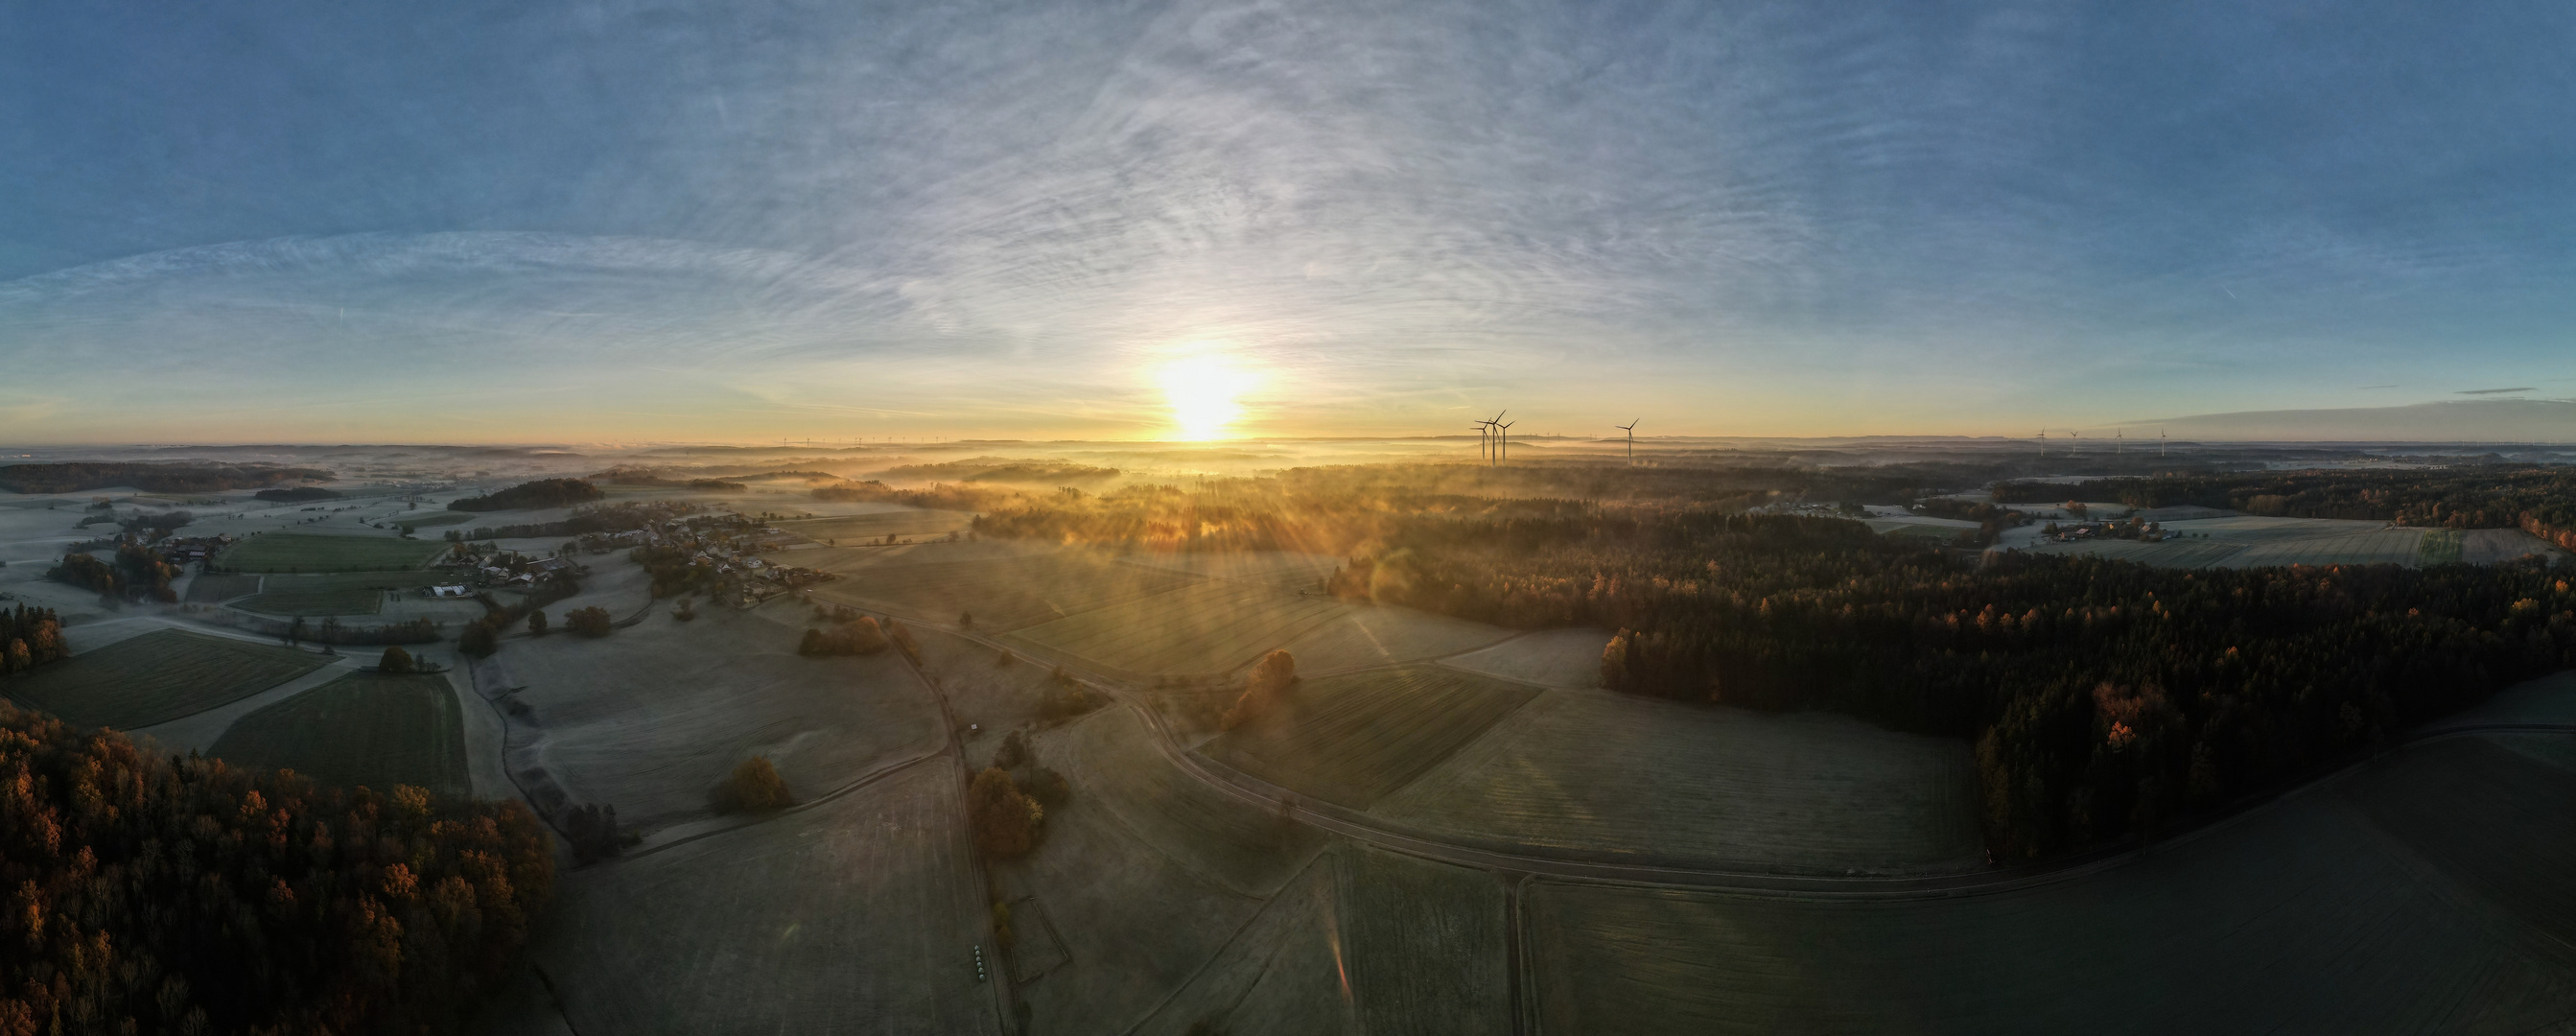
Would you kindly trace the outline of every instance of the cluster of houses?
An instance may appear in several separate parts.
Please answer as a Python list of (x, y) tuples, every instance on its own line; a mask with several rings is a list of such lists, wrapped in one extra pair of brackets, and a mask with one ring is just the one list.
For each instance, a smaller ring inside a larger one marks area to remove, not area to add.
[(214, 557), (236, 541), (229, 534), (206, 537), (168, 538), (156, 545), (164, 561), (175, 566), (183, 566), (190, 563), (200, 563)]
[(748, 608), (776, 596), (837, 578), (833, 574), (819, 570), (780, 564), (757, 555), (799, 541), (799, 537), (770, 525), (730, 512), (670, 519), (649, 530), (645, 546), (687, 551), (691, 565), (713, 568), (720, 588), (712, 597)]
[(423, 597), (471, 597), (481, 588), (530, 588), (559, 572), (577, 572), (575, 564), (565, 557), (529, 555), (501, 549), (480, 550), (472, 544), (458, 544), (437, 565), (442, 573), (452, 575), (456, 581), (424, 587), (420, 592)]

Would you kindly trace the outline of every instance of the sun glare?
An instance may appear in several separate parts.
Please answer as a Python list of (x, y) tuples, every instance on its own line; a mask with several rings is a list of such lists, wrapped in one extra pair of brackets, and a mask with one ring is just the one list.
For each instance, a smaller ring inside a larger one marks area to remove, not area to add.
[(1241, 416), (1239, 397), (1255, 383), (1253, 375), (1221, 353), (1198, 353), (1170, 361), (1161, 368), (1160, 375), (1178, 438), (1189, 440), (1204, 440), (1224, 437), (1226, 428)]

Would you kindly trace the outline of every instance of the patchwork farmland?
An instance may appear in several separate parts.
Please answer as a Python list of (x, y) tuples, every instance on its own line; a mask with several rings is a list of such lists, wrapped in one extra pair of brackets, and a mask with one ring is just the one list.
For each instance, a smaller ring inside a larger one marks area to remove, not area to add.
[(1540, 693), (1538, 689), (1435, 666), (1415, 666), (1304, 681), (1287, 702), (1200, 747), (1212, 760), (1297, 792), (1358, 810), (1408, 784)]
[(235, 722), (207, 753), (237, 766), (295, 770), (325, 784), (390, 790), (397, 785), (413, 785), (444, 794), (461, 795), (470, 792), (459, 702), (445, 675), (396, 675), (360, 671), (249, 713)]
[(843, 579), (814, 591), (815, 598), (882, 607), (889, 611), (945, 623), (955, 621), (961, 612), (972, 612), (976, 629), (1001, 631), (1039, 624), (1194, 583), (1197, 577), (1128, 565), (1090, 554), (1067, 552), (1031, 556), (873, 565), (849, 570)]
[(1541, 1032), (1706, 1033), (1808, 1031), (2269, 1031), (2522, 1033), (2563, 1027), (2576, 1000), (2576, 963), (2559, 872), (2568, 863), (2576, 771), (2497, 759), (2472, 738), (2421, 745), (2250, 817), (2096, 874), (1994, 895), (1885, 901), (1839, 901), (1537, 882), (1526, 895)]
[(216, 562), (223, 568), (239, 572), (288, 573), (395, 571), (423, 568), (446, 549), (446, 543), (399, 539), (387, 536), (334, 535), (288, 532), (259, 533), (225, 550)]
[(417, 589), (453, 579), (433, 571), (416, 571), (357, 572), (299, 575), (271, 575), (263, 577), (220, 576), (204, 578), (264, 578), (259, 593), (231, 603), (234, 608), (276, 616), (329, 616), (372, 615), (381, 612), (386, 589)]
[(316, 669), (330, 661), (327, 656), (265, 644), (167, 628), (126, 639), (0, 684), (0, 688), (22, 706), (49, 712), (72, 724), (132, 730), (152, 726), (241, 699)]
[(817, 543), (836, 542), (845, 546), (890, 536), (909, 537), (944, 534), (967, 529), (975, 516), (970, 512), (907, 509), (900, 511), (799, 520), (783, 520), (772, 523), (778, 528)]
[(1103, 669), (1132, 674), (1211, 674), (1229, 672), (1331, 620), (1349, 607), (1326, 597), (1301, 595), (1258, 584), (1206, 582), (1149, 597), (1138, 598), (1018, 631), (1012, 639), (1079, 657)]
[(1551, 690), (1403, 790), (1379, 801), (1371, 813), (1413, 829), (1466, 838), (1507, 840), (1541, 848), (1603, 851), (1695, 865), (1728, 865), (1808, 872), (1954, 870), (1977, 859), (1980, 849), (1969, 748), (1962, 741), (1885, 731), (1846, 717), (1823, 714), (1770, 715), (1589, 691)]

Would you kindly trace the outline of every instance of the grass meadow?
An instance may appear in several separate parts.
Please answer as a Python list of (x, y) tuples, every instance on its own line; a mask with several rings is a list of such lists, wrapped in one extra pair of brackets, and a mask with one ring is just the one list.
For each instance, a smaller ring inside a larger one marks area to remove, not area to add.
[(386, 792), (396, 785), (413, 785), (452, 796), (470, 793), (459, 703), (445, 675), (394, 675), (358, 671), (243, 716), (217, 740), (209, 753), (235, 766), (294, 770), (329, 786), (363, 786)]
[(301, 573), (413, 570), (426, 566), (448, 547), (445, 543), (405, 540), (384, 536), (350, 536), (287, 532), (272, 532), (255, 535), (227, 549), (217, 561), (222, 567), (240, 572)]

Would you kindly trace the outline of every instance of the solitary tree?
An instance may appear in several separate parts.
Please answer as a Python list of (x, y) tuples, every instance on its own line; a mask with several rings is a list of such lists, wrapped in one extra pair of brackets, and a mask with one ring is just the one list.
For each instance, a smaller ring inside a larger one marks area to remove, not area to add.
[(792, 805), (794, 801), (783, 780), (767, 757), (755, 756), (738, 765), (729, 777), (717, 787), (713, 797), (715, 808), (720, 812), (769, 812)]
[(1021, 791), (1007, 773), (999, 768), (988, 768), (977, 776), (970, 788), (968, 799), (970, 816), (978, 848), (991, 858), (1008, 859), (1022, 855), (1033, 848), (1038, 828), (1043, 819), (1043, 808)]
[(494, 629), (487, 621), (477, 620), (466, 625), (460, 634), (458, 649), (461, 653), (478, 658), (491, 656), (497, 649), (497, 639)]
[(544, 636), (548, 630), (548, 621), (543, 610), (533, 610), (529, 613), (526, 625), (529, 633), (533, 636)]
[(405, 649), (399, 646), (388, 646), (381, 655), (378, 669), (382, 672), (390, 674), (404, 674), (414, 672), (416, 667), (414, 659)]
[(1286, 650), (1274, 650), (1262, 659), (1247, 676), (1245, 690), (1234, 705), (1220, 720), (1222, 729), (1231, 730), (1267, 712), (1287, 696), (1297, 679), (1293, 657)]

